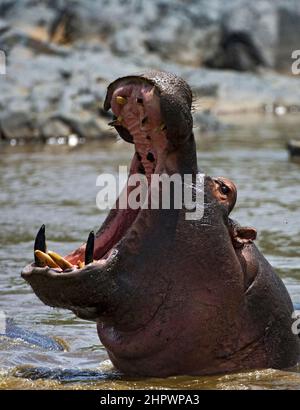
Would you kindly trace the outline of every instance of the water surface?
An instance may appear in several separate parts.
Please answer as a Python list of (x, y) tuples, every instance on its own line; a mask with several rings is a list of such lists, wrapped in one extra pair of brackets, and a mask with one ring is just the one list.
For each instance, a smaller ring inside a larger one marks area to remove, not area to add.
[[(0, 308), (19, 325), (26, 329), (61, 338), (68, 346), (68, 350), (63, 352), (48, 352), (19, 341), (0, 339), (0, 388), (5, 389), (54, 389), (73, 388), (77, 389), (136, 388), (215, 388), (219, 389), (300, 388), (300, 375), (295, 368), (289, 372), (276, 371), (270, 369), (223, 376), (205, 377), (178, 377), (166, 379), (133, 380), (116, 375), (97, 337), (94, 324), (75, 318), (72, 313), (47, 307), (40, 302), (20, 276), (20, 271), (33, 257), (33, 243), (36, 232), (44, 222), (47, 226), (48, 248), (63, 254), (67, 253), (85, 241), (91, 229), (98, 229), (106, 214), (97, 209), (95, 200), (97, 192), (96, 179), (99, 174), (105, 172), (117, 172), (119, 165), (128, 165), (132, 154), (132, 146), (122, 142), (111, 141), (85, 144), (76, 147), (40, 145), (36, 146), (0, 146)], [(221, 175), (233, 179), (238, 187), (238, 202), (232, 216), (242, 224), (255, 226), (258, 230), (258, 245), (282, 277), (295, 303), (300, 303), (300, 163), (290, 161), (285, 147), (286, 139), (300, 137), (300, 121), (295, 117), (286, 118), (258, 117), (234, 119), (235, 127), (218, 133), (197, 138), (199, 164), (206, 173), (216, 176)], [(76, 372), (62, 373), (62, 381), (47, 379), (31, 380), (23, 377), (30, 368), (70, 369)]]

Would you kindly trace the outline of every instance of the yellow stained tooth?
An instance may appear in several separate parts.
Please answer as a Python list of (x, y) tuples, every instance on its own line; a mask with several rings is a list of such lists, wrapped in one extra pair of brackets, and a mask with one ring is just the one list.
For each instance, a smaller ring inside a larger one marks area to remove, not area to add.
[(125, 105), (127, 103), (127, 99), (121, 96), (117, 96), (116, 99), (117, 104), (121, 105)]
[(52, 251), (48, 251), (48, 254), (59, 267), (63, 270), (71, 268), (73, 268), (73, 265), (61, 256), (58, 254)]
[(161, 125), (155, 128), (154, 127), (154, 132), (158, 132), (162, 131), (166, 129), (166, 125), (163, 123)]
[[(85, 263), (81, 261), (78, 262), (78, 267), (81, 269), (85, 267)], [(93, 262), (96, 262), (96, 260), (93, 260)]]
[(39, 250), (34, 251), (35, 255), (44, 266), (48, 266), (52, 268), (57, 268), (59, 267), (51, 257), (47, 254)]
[(120, 124), (123, 120), (123, 117), (122, 116), (118, 116), (117, 119), (117, 120)]

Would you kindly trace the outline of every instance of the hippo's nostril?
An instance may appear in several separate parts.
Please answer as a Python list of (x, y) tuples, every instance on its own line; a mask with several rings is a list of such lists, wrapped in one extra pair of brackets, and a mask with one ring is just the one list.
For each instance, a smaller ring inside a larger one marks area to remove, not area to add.
[(94, 258), (94, 244), (95, 238), (94, 231), (91, 231), (88, 237), (85, 253), (85, 265), (89, 265), (88, 264), (93, 262)]
[(154, 155), (150, 152), (148, 152), (146, 159), (151, 162), (154, 162), (155, 160)]
[(146, 171), (145, 173), (145, 169), (143, 165), (144, 164), (140, 164), (138, 168), (138, 172), (141, 174), (145, 175)]
[(141, 98), (137, 98), (136, 101), (138, 104), (143, 104), (143, 99)]

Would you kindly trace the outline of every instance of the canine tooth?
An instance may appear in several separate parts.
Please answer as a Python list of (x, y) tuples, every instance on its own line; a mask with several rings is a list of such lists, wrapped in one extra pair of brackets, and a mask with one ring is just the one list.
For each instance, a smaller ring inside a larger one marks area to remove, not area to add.
[[(43, 252), (46, 253), (46, 246), (45, 229), (45, 225), (43, 224), (37, 233), (34, 245), (34, 251), (38, 250)], [(36, 266), (40, 266), (39, 264), (40, 262), (38, 258), (34, 255), (35, 260), (35, 264)]]
[(52, 251), (49, 251), (48, 254), (59, 267), (63, 270), (71, 268), (73, 268), (73, 265), (61, 256), (58, 254)]
[(123, 121), (123, 117), (122, 116), (118, 116), (117, 118), (117, 122), (121, 123)]
[(117, 104), (121, 105), (125, 105), (127, 103), (127, 99), (121, 96), (117, 96), (116, 99)]
[(43, 267), (48, 266), (52, 268), (56, 268), (59, 267), (51, 257), (47, 254), (39, 250), (35, 250), (34, 255), (35, 253), (35, 259), (39, 260), (37, 266), (39, 266)]
[(78, 262), (78, 266), (81, 270), (85, 265), (85, 263), (81, 261)]
[(86, 242), (85, 259), (85, 265), (89, 265), (88, 264), (93, 262), (94, 258), (93, 259), (94, 249), (94, 242), (95, 238), (94, 231), (91, 231), (88, 237), (87, 244)]

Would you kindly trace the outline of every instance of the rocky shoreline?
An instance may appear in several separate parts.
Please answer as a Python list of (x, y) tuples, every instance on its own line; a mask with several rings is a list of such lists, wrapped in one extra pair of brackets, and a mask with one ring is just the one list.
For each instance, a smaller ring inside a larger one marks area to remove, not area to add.
[[(296, 113), (300, 112), (300, 76), (284, 75), (279, 73), (271, 51), (274, 47), (271, 41), (272, 15), (277, 11), (282, 16), (282, 1), (262, 1), (259, 8), (254, 10), (267, 13), (262, 15), (265, 26), (269, 33), (269, 49), (264, 45), (265, 51), (269, 50), (269, 61), (266, 56), (252, 58), (245, 70), (238, 66), (234, 69), (225, 69), (228, 58), (223, 56), (223, 68), (211, 67), (212, 56), (221, 46), (216, 40), (223, 23), (220, 16), (229, 10), (220, 1), (206, 2), (201, 0), (187, 2), (171, 1), (138, 2), (143, 5), (139, 13), (134, 1), (87, 1), (84, 8), (81, 2), (73, 2), (69, 17), (65, 4), (52, 5), (56, 2), (24, 0), (20, 2), (5, 0), (0, 3), (1, 16), (0, 25), (0, 49), (6, 53), (6, 75), (0, 75), (0, 135), (2, 140), (42, 141), (55, 137), (67, 138), (73, 134), (82, 139), (110, 138), (115, 133), (107, 125), (111, 117), (101, 109), (107, 84), (115, 78), (124, 74), (156, 68), (173, 72), (185, 78), (192, 86), (195, 98), (194, 107), (196, 124), (204, 130), (219, 127), (218, 114), (256, 112), (264, 112), (282, 115), (289, 112)], [(237, 14), (244, 0), (228, 1)], [(259, 23), (252, 43), (259, 44), (259, 38), (266, 40), (259, 32)], [(294, 10), (290, 3), (285, 13), (300, 12), (300, 9), (294, 1)], [(201, 16), (197, 11), (200, 3), (206, 6)], [(195, 29), (182, 26), (194, 20)], [(151, 30), (151, 21), (158, 21), (157, 26)], [(245, 56), (239, 48), (234, 56)], [(213, 61), (220, 61), (221, 51)], [(218, 46), (213, 47), (212, 35)], [(126, 2), (130, 12), (125, 13)], [(114, 28), (117, 20), (119, 24), (119, 29)], [(277, 54), (282, 52), (278, 44)], [(23, 14), (22, 25), (19, 18)], [(289, 59), (287, 65), (293, 62)]]

